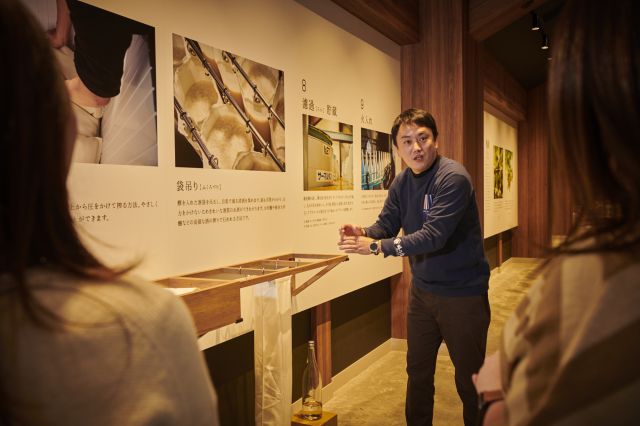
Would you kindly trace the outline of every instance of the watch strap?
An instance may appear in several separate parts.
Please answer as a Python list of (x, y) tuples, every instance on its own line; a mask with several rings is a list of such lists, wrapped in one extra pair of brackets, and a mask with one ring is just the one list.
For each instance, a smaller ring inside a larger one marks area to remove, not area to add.
[(505, 400), (501, 391), (490, 391), (478, 394), (478, 405), (477, 426), (482, 426), (487, 413), (491, 405), (497, 402)]

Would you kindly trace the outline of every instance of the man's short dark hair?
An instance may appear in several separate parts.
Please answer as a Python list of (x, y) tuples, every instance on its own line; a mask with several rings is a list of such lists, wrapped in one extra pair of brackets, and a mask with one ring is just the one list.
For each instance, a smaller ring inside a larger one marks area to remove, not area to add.
[(412, 108), (404, 111), (395, 119), (391, 131), (391, 137), (393, 144), (397, 146), (397, 142), (396, 139), (399, 128), (402, 124), (414, 124), (418, 126), (430, 128), (432, 131), (434, 140), (437, 140), (438, 133), (435, 120), (431, 114), (424, 110)]

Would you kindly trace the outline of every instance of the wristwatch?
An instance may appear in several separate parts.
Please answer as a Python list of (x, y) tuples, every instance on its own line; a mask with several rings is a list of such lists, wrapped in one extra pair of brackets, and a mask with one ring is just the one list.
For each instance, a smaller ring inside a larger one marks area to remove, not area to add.
[(379, 240), (375, 240), (370, 243), (369, 248), (370, 252), (375, 255), (378, 255), (380, 251), (380, 242)]

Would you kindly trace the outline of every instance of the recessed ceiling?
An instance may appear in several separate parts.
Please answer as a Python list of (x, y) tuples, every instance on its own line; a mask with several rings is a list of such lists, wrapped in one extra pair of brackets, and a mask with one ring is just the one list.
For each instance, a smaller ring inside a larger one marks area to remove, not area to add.
[[(493, 55), (525, 89), (530, 89), (545, 82), (549, 63), (548, 58), (553, 47), (553, 27), (565, 0), (551, 0), (534, 11), (542, 18), (542, 31), (533, 31), (531, 30), (532, 20), (532, 14), (526, 15), (485, 40), (484, 45)], [(542, 32), (548, 34), (550, 50), (542, 50)]]

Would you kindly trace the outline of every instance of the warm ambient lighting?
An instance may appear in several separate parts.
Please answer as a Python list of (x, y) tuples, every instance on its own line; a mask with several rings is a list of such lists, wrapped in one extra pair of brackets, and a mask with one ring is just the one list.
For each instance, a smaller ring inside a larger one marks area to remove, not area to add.
[(540, 18), (536, 12), (532, 12), (532, 20), (531, 31), (539, 31), (541, 28)]

